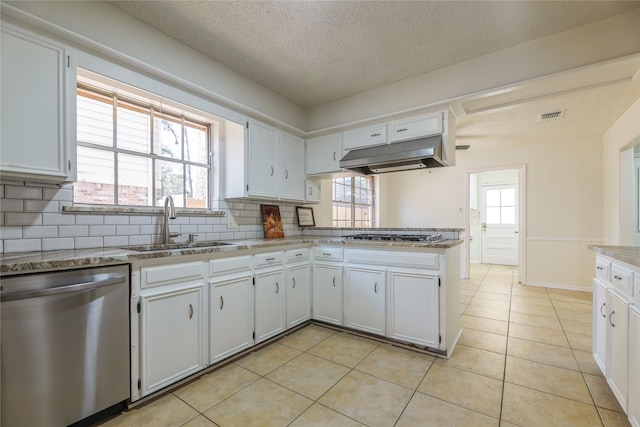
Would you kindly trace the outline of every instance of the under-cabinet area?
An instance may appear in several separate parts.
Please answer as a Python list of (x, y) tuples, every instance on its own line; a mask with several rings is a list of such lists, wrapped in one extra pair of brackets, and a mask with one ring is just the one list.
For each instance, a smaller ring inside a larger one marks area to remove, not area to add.
[(181, 256), (134, 261), (132, 265), (131, 328), (131, 401), (137, 401), (255, 345), (264, 342), (308, 321), (312, 320), (378, 336), (432, 351), (437, 355), (449, 357), (460, 335), (459, 312), (459, 247), (441, 248), (364, 248), (341, 245), (298, 245)]

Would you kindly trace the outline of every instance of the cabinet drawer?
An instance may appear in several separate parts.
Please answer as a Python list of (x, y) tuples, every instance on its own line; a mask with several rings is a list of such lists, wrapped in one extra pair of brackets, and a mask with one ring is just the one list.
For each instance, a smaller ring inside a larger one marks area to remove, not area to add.
[(390, 129), (389, 142), (396, 142), (418, 137), (443, 133), (442, 112), (413, 117), (392, 122), (389, 124)]
[(309, 258), (309, 248), (301, 248), (303, 249), (291, 250), (287, 250), (285, 254), (286, 263), (291, 263), (303, 261), (307, 261)]
[(257, 254), (254, 256), (255, 266), (257, 268), (274, 266), (283, 264), (284, 256), (282, 250), (277, 252), (273, 252)]
[(342, 261), (343, 257), (342, 248), (326, 247), (313, 247), (313, 256), (314, 260), (319, 261), (323, 260), (326, 261)]
[(246, 271), (251, 269), (251, 256), (247, 255), (247, 256), (234, 257), (230, 258), (214, 259), (209, 261), (209, 275), (212, 276), (216, 275), (233, 273)]
[(378, 265), (426, 269), (433, 269), (437, 270), (439, 267), (439, 261), (438, 254), (430, 253), (406, 252), (397, 252), (372, 250), (349, 249), (345, 251), (345, 259), (347, 263), (369, 264)]
[(197, 280), (203, 278), (203, 262), (192, 262), (170, 265), (141, 268), (141, 288), (170, 284), (177, 281)]
[(613, 263), (611, 266), (611, 283), (613, 287), (624, 293), (627, 297), (633, 295), (633, 273), (632, 271), (617, 264)]
[(595, 266), (596, 270), (596, 278), (609, 282), (611, 281), (610, 271), (611, 263), (607, 260), (599, 258), (596, 258), (596, 262)]
[(386, 126), (385, 124), (348, 131), (345, 132), (344, 139), (344, 146), (345, 150), (348, 150), (366, 147), (370, 146), (386, 144), (387, 141)]

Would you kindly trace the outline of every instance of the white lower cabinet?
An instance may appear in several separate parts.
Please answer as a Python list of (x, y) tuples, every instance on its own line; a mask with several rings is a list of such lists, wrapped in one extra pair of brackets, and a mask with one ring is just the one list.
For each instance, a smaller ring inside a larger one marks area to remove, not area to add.
[(391, 338), (436, 348), (439, 346), (439, 296), (438, 279), (437, 275), (431, 275), (409, 270), (391, 269), (389, 273), (389, 307), (388, 336)]
[(607, 285), (598, 279), (593, 279), (593, 356), (601, 371), (606, 374), (607, 328), (608, 322), (607, 315)]
[(640, 304), (634, 304), (630, 306), (629, 315), (629, 377), (628, 400), (627, 411), (631, 425), (634, 427), (640, 427)]
[(285, 276), (283, 268), (278, 268), (255, 272), (255, 342), (259, 343), (285, 330)]
[(209, 306), (210, 318), (210, 364), (215, 363), (253, 345), (253, 276), (249, 273), (210, 279), (210, 302)]
[(190, 375), (206, 367), (206, 328), (205, 287), (204, 280), (153, 288), (140, 294), (141, 377), (140, 386), (141, 396), (147, 395)]
[(627, 300), (614, 289), (608, 289), (606, 303), (608, 310), (606, 372), (605, 376), (610, 387), (623, 409), (626, 410), (627, 404), (628, 383), (629, 341), (629, 304)]
[(309, 262), (305, 262), (297, 265), (287, 266), (286, 275), (287, 275), (286, 292), (286, 329), (290, 328), (302, 323), (310, 319), (311, 299), (311, 275)]
[(313, 318), (319, 320), (339, 325), (343, 325), (343, 307), (342, 264), (314, 264), (313, 269)]
[(344, 306), (345, 314), (345, 326), (375, 334), (384, 335), (386, 319), (385, 312), (385, 269), (356, 266), (347, 266), (345, 269), (345, 300)]

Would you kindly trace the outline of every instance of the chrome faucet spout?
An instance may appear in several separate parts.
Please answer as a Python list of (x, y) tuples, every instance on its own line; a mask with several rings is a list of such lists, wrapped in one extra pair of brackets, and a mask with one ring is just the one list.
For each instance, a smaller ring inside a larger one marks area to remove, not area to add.
[(174, 203), (172, 196), (168, 195), (165, 199), (164, 204), (163, 227), (163, 239), (162, 244), (167, 244), (171, 243), (171, 239), (172, 235), (169, 230), (169, 219), (175, 219), (176, 215)]

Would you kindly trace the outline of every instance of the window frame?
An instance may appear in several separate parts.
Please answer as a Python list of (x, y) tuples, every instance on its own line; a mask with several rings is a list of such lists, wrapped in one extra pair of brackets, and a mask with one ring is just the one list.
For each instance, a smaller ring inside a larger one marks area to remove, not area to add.
[[(332, 226), (338, 228), (371, 228), (375, 227), (376, 206), (376, 201), (375, 180), (373, 176), (365, 176), (355, 175), (355, 176), (332, 178)], [(369, 187), (367, 190), (370, 194), (371, 204), (365, 203), (356, 203), (355, 199), (356, 189), (362, 189), (362, 187), (356, 187), (356, 178), (365, 178), (369, 183)], [(336, 185), (342, 185), (347, 187), (347, 185), (340, 183), (336, 183), (337, 180), (345, 179), (350, 177), (351, 181), (350, 187), (351, 193), (351, 201), (340, 200), (336, 200)], [(335, 209), (337, 203), (350, 205), (350, 216), (348, 225), (341, 225), (340, 221), (345, 222), (334, 217)], [(367, 226), (360, 226), (356, 227), (356, 210), (358, 206), (364, 206), (369, 208), (371, 212), (371, 217)]]
[[(195, 115), (157, 106), (151, 99), (141, 100), (119, 94), (116, 88), (105, 89), (79, 80), (76, 87), (76, 96), (97, 99), (102, 102), (109, 100), (112, 108), (113, 134), (110, 145), (105, 145), (77, 140), (77, 146), (112, 153), (113, 157), (112, 162), (114, 197), (113, 203), (87, 202), (75, 202), (75, 189), (74, 193), (74, 203), (85, 203), (103, 206), (144, 208), (162, 206), (155, 196), (156, 192), (156, 174), (159, 161), (182, 165), (182, 200), (175, 204), (189, 209), (210, 210), (212, 206), (213, 194), (213, 141), (216, 124), (194, 118)], [(141, 205), (121, 204), (119, 194), (119, 177), (118, 154), (126, 155), (149, 160), (151, 181), (149, 191), (151, 204)], [(147, 151), (143, 152), (124, 148), (118, 146), (117, 129), (117, 111), (119, 107), (149, 115), (149, 137)], [(157, 148), (162, 148), (154, 140), (156, 132), (154, 128), (156, 120), (165, 117), (170, 121), (180, 124), (180, 158), (174, 158), (153, 152)], [(204, 168), (207, 174), (206, 203), (204, 207), (187, 206), (187, 171), (189, 166), (193, 167)], [(197, 128), (206, 131), (206, 163), (202, 163), (184, 159), (187, 149), (185, 140), (186, 126)]]

